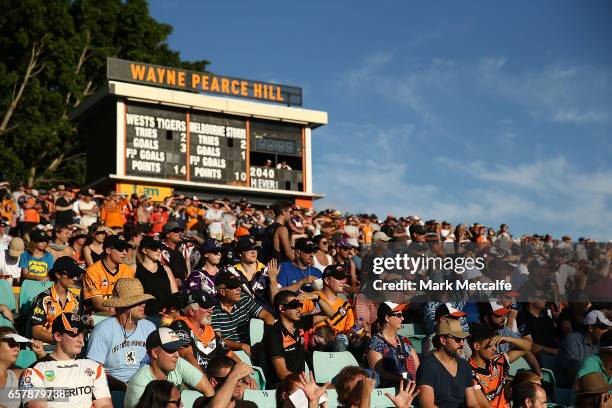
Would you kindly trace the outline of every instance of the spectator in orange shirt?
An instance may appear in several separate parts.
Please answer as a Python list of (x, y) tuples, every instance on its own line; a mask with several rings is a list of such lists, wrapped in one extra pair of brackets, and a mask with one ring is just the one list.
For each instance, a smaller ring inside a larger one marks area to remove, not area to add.
[(151, 214), (149, 218), (149, 222), (151, 225), (151, 232), (157, 234), (161, 233), (164, 225), (168, 222), (169, 214), (168, 208), (159, 203), (155, 206), (155, 211)]
[(106, 200), (102, 208), (101, 217), (103, 224), (111, 228), (116, 227), (123, 227), (126, 222), (126, 218), (123, 212), (122, 207), (121, 197), (118, 192), (113, 192), (108, 200)]

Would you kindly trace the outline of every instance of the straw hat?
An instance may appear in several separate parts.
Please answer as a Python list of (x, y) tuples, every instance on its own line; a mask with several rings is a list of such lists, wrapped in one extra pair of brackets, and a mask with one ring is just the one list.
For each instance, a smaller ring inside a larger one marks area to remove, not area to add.
[(148, 300), (155, 299), (154, 295), (145, 294), (141, 282), (135, 278), (120, 278), (116, 283), (111, 298), (107, 299), (103, 302), (103, 307), (124, 308), (130, 307)]

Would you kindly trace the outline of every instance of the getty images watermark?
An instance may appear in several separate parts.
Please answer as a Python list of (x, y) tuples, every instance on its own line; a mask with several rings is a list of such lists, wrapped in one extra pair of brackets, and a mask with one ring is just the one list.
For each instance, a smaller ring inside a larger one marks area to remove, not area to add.
[[(456, 274), (461, 275), (468, 271), (485, 269), (486, 257), (433, 257), (422, 254), (416, 257), (405, 254), (396, 254), (392, 256), (373, 257), (372, 273), (379, 275), (389, 271), (405, 271), (412, 275), (418, 274), (423, 275), (429, 270), (451, 271)], [(385, 281), (381, 279), (375, 279), (372, 283), (374, 290), (383, 290), (402, 291), (406, 290), (419, 291), (459, 290), (484, 291), (512, 291), (512, 284), (503, 279), (490, 282), (459, 280), (446, 280), (439, 282), (430, 279), (420, 280), (402, 279), (398, 281)]]

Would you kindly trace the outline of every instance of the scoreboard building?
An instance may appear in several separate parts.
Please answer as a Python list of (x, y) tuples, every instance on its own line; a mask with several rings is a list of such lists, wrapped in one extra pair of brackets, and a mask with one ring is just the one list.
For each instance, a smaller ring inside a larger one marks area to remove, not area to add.
[[(80, 133), (87, 141), (87, 184), (99, 190), (112, 189), (128, 193), (146, 194), (159, 201), (175, 193), (206, 198), (228, 197), (235, 200), (244, 197), (257, 204), (269, 204), (281, 198), (309, 208), (313, 200), (323, 196), (313, 192), (311, 157), (312, 149), (312, 129), (327, 124), (327, 113), (302, 108), (302, 92), (301, 88), (109, 58), (107, 68), (107, 85), (82, 103), (70, 116), (76, 121)], [(280, 162), (284, 168), (276, 168)]]

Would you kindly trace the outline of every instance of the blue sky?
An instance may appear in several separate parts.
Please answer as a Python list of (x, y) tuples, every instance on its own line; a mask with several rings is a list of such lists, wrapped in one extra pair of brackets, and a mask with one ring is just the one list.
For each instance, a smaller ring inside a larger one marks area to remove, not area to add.
[(335, 207), (343, 211), (418, 216), (466, 223), (481, 222), (491, 226), (508, 223), (513, 234), (538, 233), (567, 234), (605, 240), (612, 239), (612, 3), (603, 1), (473, 2), (442, 1), (433, 6), (424, 2), (386, 2), (344, 1), (215, 1), (151, 0), (152, 16), (175, 27), (169, 45), (187, 59), (209, 59), (213, 73), (302, 86), (305, 107), (329, 112), (329, 125), (313, 131), (314, 188), (327, 196), (315, 203), (317, 208)]

